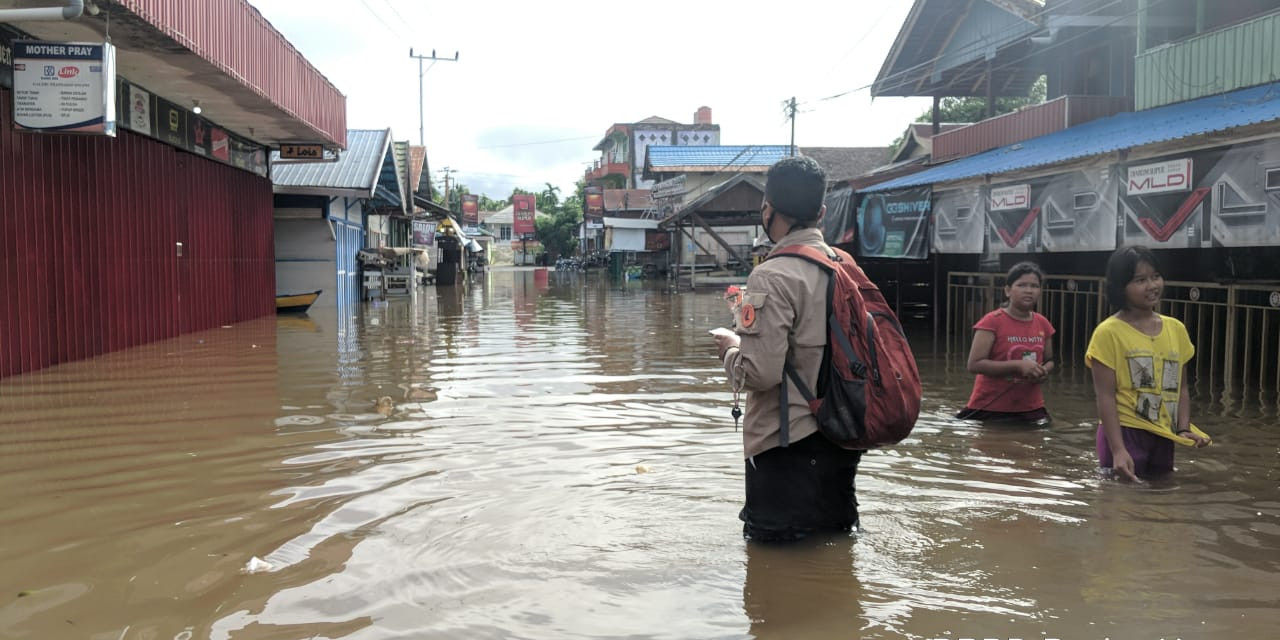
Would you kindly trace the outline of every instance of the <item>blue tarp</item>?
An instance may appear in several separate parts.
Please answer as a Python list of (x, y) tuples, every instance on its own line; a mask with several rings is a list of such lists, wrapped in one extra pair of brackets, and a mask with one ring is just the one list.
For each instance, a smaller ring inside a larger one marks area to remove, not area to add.
[(1136, 147), (1280, 119), (1280, 82), (1137, 112), (1126, 112), (954, 161), (917, 173), (867, 187), (862, 192), (885, 191), (926, 184), (936, 184), (1054, 164)]

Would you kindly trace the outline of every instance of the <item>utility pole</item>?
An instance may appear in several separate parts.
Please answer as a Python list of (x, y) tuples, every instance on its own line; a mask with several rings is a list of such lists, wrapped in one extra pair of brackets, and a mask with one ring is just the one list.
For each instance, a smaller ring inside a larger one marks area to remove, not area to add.
[(454, 173), (457, 171), (445, 166), (439, 171), (444, 174), (444, 192), (445, 208), (451, 210), (450, 207), (449, 193), (450, 173)]
[(458, 61), (460, 55), (456, 50), (454, 58), (445, 58), (437, 57), (434, 48), (429, 56), (423, 55), (415, 55), (412, 47), (409, 53), (410, 57), (418, 60), (419, 91), (420, 113), (420, 138), (419, 142), (420, 146), (425, 146), (424, 135), (424, 123), (423, 80), (425, 72), (422, 66), (423, 60), (431, 60), (433, 65), (437, 61)]
[(787, 113), (791, 123), (790, 156), (795, 157), (795, 122), (797, 105), (796, 107), (796, 99), (794, 96), (787, 102)]

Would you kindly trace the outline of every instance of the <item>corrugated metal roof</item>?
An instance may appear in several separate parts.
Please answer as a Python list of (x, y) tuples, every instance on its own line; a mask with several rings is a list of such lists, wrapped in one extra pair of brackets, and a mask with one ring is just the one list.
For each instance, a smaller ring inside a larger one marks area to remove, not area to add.
[(924, 171), (868, 187), (862, 191), (882, 191), (919, 185), (942, 183), (1060, 163), (1081, 158), (1254, 124), (1280, 120), (1280, 82), (1138, 112), (1127, 112), (965, 158)]
[(720, 168), (748, 166), (768, 166), (790, 155), (791, 148), (786, 145), (774, 145), (660, 146), (651, 145), (647, 149), (647, 158), (649, 166), (656, 170), (668, 167), (679, 167), (700, 166)]
[(351, 130), (347, 132), (348, 148), (339, 154), (338, 162), (305, 162), (293, 163), (281, 162), (278, 151), (271, 152), (271, 173), (273, 183), (278, 186), (285, 186), (348, 189), (371, 191), (376, 182), (390, 134), (390, 129), (375, 130)]

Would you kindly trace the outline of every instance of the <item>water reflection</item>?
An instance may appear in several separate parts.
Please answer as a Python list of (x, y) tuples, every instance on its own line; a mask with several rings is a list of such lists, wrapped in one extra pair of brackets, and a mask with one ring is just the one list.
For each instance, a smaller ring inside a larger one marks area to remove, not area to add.
[[(664, 285), (610, 282), (596, 275), (496, 271), (418, 296), (365, 304), (356, 318), (265, 319), (0, 381), (0, 598), (0, 636), (75, 637), (585, 638), (1216, 637), (1268, 637), (1280, 617), (1280, 505), (1274, 497), (1280, 440), (1268, 418), (1197, 418), (1218, 443), (1207, 451), (1179, 450), (1178, 473), (1166, 483), (1134, 487), (1100, 482), (1094, 470), (1092, 394), (1078, 368), (1069, 367), (1046, 387), (1055, 422), (1043, 429), (995, 428), (949, 418), (967, 399), (971, 379), (959, 363), (920, 352), (927, 393), (924, 417), (908, 443), (864, 456), (858, 478), (864, 533), (785, 548), (747, 545), (740, 539), (741, 443), (728, 412), (730, 398), (705, 329), (728, 323), (716, 292), (672, 294)], [(242, 572), (253, 556), (268, 562), (269, 572)]]

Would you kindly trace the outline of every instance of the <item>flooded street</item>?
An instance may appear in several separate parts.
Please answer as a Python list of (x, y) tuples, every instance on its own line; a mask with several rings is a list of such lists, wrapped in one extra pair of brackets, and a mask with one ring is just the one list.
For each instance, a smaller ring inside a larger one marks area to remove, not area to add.
[(784, 548), (749, 545), (741, 539), (742, 442), (729, 415), (731, 397), (706, 330), (730, 322), (718, 291), (673, 294), (660, 284), (611, 283), (599, 274), (554, 274), (543, 284), (529, 271), (496, 270), (465, 288), (425, 288), (420, 296), (367, 305), (353, 322), (338, 322), (330, 309), (303, 318), (271, 317), (0, 380), (0, 638), (326, 638), (1264, 638), (1280, 624), (1280, 436), (1273, 407), (1244, 405), (1213, 416), (1193, 409), (1196, 422), (1217, 440), (1206, 450), (1179, 448), (1174, 479), (1138, 487), (1100, 481), (1095, 473), (1093, 396), (1082, 367), (1070, 365), (1045, 388), (1054, 425), (1037, 431), (989, 428), (949, 418), (968, 398), (971, 379), (961, 364), (930, 353), (925, 329), (915, 339), (925, 385), (925, 415), (907, 443), (864, 456), (858, 477), (863, 534)]

